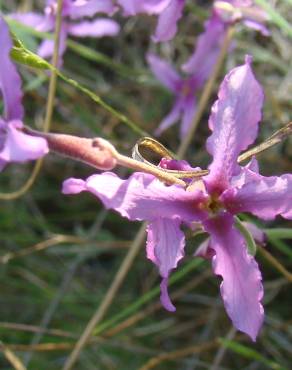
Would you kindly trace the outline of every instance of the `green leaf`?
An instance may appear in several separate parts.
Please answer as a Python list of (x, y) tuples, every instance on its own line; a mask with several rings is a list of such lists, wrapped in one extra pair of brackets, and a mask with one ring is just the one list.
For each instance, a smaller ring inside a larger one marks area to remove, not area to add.
[(37, 55), (27, 49), (17, 37), (11, 32), (12, 37), (14, 46), (13, 47), (10, 54), (12, 59), (18, 63), (23, 64), (29, 66), (33, 68), (45, 70), (51, 69), (49, 63)]
[(220, 341), (224, 347), (231, 349), (231, 350), (240, 355), (246, 358), (248, 358), (262, 363), (269, 367), (269, 368), (277, 370), (286, 370), (286, 369), (277, 363), (273, 361), (268, 359), (255, 350), (247, 346), (238, 343), (234, 341), (221, 338)]

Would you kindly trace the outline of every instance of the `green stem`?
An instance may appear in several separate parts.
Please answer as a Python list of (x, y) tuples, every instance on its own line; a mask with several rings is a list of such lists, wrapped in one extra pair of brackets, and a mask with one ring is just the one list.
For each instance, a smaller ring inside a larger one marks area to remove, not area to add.
[(239, 219), (238, 217), (234, 217), (235, 221), (235, 225), (240, 232), (243, 236), (244, 237), (247, 244), (247, 248), (250, 255), (255, 256), (257, 247), (256, 248), (256, 244), (250, 232), (249, 231), (243, 224)]

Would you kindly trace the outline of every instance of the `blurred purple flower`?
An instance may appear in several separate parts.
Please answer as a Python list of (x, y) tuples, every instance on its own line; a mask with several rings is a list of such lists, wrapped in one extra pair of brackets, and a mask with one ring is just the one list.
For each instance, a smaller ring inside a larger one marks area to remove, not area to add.
[(176, 70), (167, 62), (161, 59), (157, 56), (153, 54), (148, 54), (147, 59), (153, 74), (163, 85), (175, 95), (175, 101), (172, 109), (168, 115), (164, 118), (155, 132), (155, 135), (159, 135), (165, 130), (171, 126), (182, 117), (182, 123), (180, 127), (180, 137), (183, 138), (188, 132), (196, 110), (196, 104), (195, 93), (202, 85), (203, 81), (202, 77), (199, 73), (186, 78), (180, 77)]
[(0, 74), (0, 88), (4, 103), (3, 117), (0, 117), (0, 171), (4, 168), (7, 163), (12, 162), (23, 162), (36, 159), (44, 155), (49, 151), (45, 139), (31, 136), (19, 131), (23, 126), (22, 120), (24, 112), (21, 100), (22, 100), (21, 81), (16, 69), (10, 58), (10, 51), (12, 47), (12, 41), (10, 37), (8, 26), (0, 16), (0, 42), (1, 48), (0, 57), (1, 61)]
[[(135, 173), (126, 180), (121, 179), (113, 173), (107, 172), (91, 176), (85, 181), (72, 178), (65, 181), (63, 185), (63, 194), (75, 194), (85, 191), (91, 192), (101, 200), (106, 208), (113, 209), (130, 220), (148, 220), (147, 257), (157, 265), (162, 276), (161, 291), (161, 301), (165, 308), (171, 311), (176, 310), (168, 297), (167, 286), (169, 273), (175, 268), (184, 254), (185, 237), (180, 227), (182, 223), (189, 225), (193, 222), (200, 222), (205, 230), (210, 234), (210, 244), (214, 273), (222, 277), (221, 292), (226, 310), (236, 328), (246, 333), (255, 341), (263, 320), (263, 308), (261, 304), (263, 293), (260, 271), (254, 257), (248, 254), (245, 240), (234, 225), (234, 215), (240, 212), (249, 212), (264, 219), (273, 219), (277, 214), (292, 220), (292, 175), (288, 174), (277, 177), (266, 177), (259, 174), (255, 158), (249, 165), (242, 167), (237, 164), (238, 155), (254, 142), (257, 135), (263, 100), (263, 92), (251, 69), (251, 60), (247, 56), (245, 64), (234, 69), (226, 76), (219, 89), (218, 100), (214, 103), (209, 121), (209, 127), (212, 133), (207, 142), (207, 150), (214, 157), (209, 167), (210, 173), (201, 180), (194, 182), (185, 189), (177, 185), (166, 186), (151, 175), (143, 173)], [(171, 160), (168, 167), (172, 167)]]
[(260, 31), (265, 36), (269, 35), (269, 32), (264, 24), (268, 19), (267, 15), (263, 10), (256, 6), (252, 0), (228, 0), (222, 1), (216, 0), (214, 3), (212, 14), (210, 18), (205, 23), (205, 31), (199, 36), (193, 53), (186, 63), (182, 65), (182, 70), (187, 73), (203, 75), (202, 79), (207, 80), (209, 77), (217, 60), (223, 42), (227, 27), (230, 24), (241, 20), (246, 26)]
[[(105, 18), (100, 18), (92, 21), (84, 20), (77, 22), (75, 20), (85, 17), (92, 17), (97, 13), (101, 12), (110, 15), (116, 10), (111, 0), (63, 0), (62, 16), (63, 18), (61, 27), (59, 55), (61, 60), (66, 48), (66, 42), (68, 35), (71, 35), (79, 37), (94, 37), (113, 36), (117, 35), (120, 29), (119, 25), (113, 20)], [(24, 24), (32, 27), (41, 32), (48, 32), (53, 31), (55, 27), (55, 23), (57, 7), (57, 0), (47, 0), (44, 10), (44, 14), (36, 13), (19, 13), (11, 14), (10, 17)], [(54, 40), (44, 40), (38, 49), (38, 53), (41, 57), (46, 58), (52, 56), (54, 47)]]
[(264, 36), (268, 36), (270, 33), (266, 27), (265, 28), (265, 24), (269, 19), (267, 13), (262, 9), (260, 7), (256, 6), (254, 0), (216, 0), (214, 4), (214, 8), (218, 15), (226, 22), (233, 22), (240, 21), (248, 27), (260, 31)]
[(177, 29), (177, 21), (181, 18), (183, 10), (185, 4), (185, 0), (121, 0), (117, 0), (118, 4), (123, 8), (125, 16), (132, 16), (141, 13), (145, 13), (149, 15), (158, 15), (158, 21), (155, 32), (152, 38), (154, 42), (168, 41), (173, 38), (176, 33)]

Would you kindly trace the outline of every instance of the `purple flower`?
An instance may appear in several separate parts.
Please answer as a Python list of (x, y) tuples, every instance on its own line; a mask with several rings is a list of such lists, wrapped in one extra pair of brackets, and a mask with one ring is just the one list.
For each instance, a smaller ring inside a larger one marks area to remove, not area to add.
[[(175, 310), (167, 291), (167, 283), (169, 274), (177, 265), (184, 255), (185, 238), (180, 226), (199, 221), (210, 237), (207, 248), (212, 260), (214, 273), (222, 277), (221, 294), (228, 314), (236, 328), (246, 333), (255, 341), (263, 320), (263, 308), (261, 304), (263, 293), (260, 271), (254, 257), (248, 253), (245, 239), (235, 226), (234, 216), (240, 212), (249, 212), (263, 219), (272, 219), (279, 215), (292, 220), (292, 175), (288, 174), (277, 177), (266, 177), (259, 174), (255, 159), (245, 167), (238, 166), (237, 159), (240, 153), (253, 143), (257, 135), (263, 101), (263, 92), (251, 69), (251, 58), (247, 56), (245, 64), (233, 69), (225, 78), (220, 87), (217, 100), (213, 105), (209, 121), (209, 127), (212, 132), (207, 142), (207, 149), (213, 158), (209, 167), (210, 173), (202, 179), (191, 184), (185, 189), (178, 185), (166, 186), (149, 174), (135, 173), (126, 181), (109, 172), (91, 176), (85, 181), (73, 178), (65, 181), (63, 185), (63, 192), (67, 194), (85, 191), (91, 192), (101, 200), (106, 208), (113, 209), (130, 220), (148, 220), (147, 255), (158, 267), (162, 277), (161, 290), (161, 301), (165, 308), (171, 311)], [(169, 168), (173, 167), (170, 160)]]
[(217, 60), (225, 35), (227, 26), (237, 21), (241, 21), (248, 27), (258, 30), (265, 36), (269, 35), (269, 32), (264, 25), (268, 18), (265, 12), (260, 8), (255, 6), (253, 0), (228, 0), (222, 1), (216, 0), (213, 7), (212, 15), (205, 23), (205, 31), (199, 36), (193, 53), (186, 63), (182, 65), (182, 69), (185, 73), (202, 75), (202, 80), (207, 80), (209, 77)]
[(171, 65), (154, 54), (148, 54), (147, 60), (154, 75), (163, 85), (175, 95), (175, 101), (172, 109), (168, 115), (164, 118), (155, 132), (155, 135), (159, 135), (165, 130), (182, 118), (182, 123), (180, 127), (180, 137), (183, 138), (188, 133), (190, 125), (196, 112), (196, 101), (195, 94), (198, 88), (202, 86), (204, 80), (202, 75), (196, 73), (192, 76), (185, 78), (180, 77), (176, 70)]
[(0, 88), (4, 103), (4, 108), (3, 117), (0, 117), (0, 170), (2, 170), (8, 162), (24, 162), (28, 160), (33, 160), (45, 155), (48, 151), (46, 140), (28, 135), (18, 130), (23, 127), (22, 119), (24, 112), (21, 102), (22, 98), (21, 81), (16, 69), (10, 58), (10, 51), (12, 47), (12, 41), (10, 37), (8, 26), (0, 16), (0, 40), (1, 48)]
[(260, 31), (264, 36), (268, 36), (270, 33), (264, 24), (269, 20), (267, 13), (262, 9), (260, 7), (256, 6), (254, 0), (216, 0), (214, 4), (214, 8), (217, 13), (222, 19), (224, 21), (229, 23), (241, 20), (240, 21), (248, 27)]
[(123, 8), (125, 16), (132, 16), (141, 13), (145, 13), (149, 15), (158, 15), (158, 21), (155, 33), (152, 38), (155, 42), (168, 41), (173, 38), (176, 33), (177, 29), (177, 21), (181, 18), (183, 10), (185, 4), (185, 0), (121, 0), (117, 0), (118, 4)]
[[(111, 15), (115, 10), (111, 0), (75, 0), (63, 0), (62, 16), (63, 18), (61, 27), (60, 38), (60, 46), (59, 50), (60, 58), (65, 53), (67, 36), (71, 35), (79, 37), (94, 37), (113, 36), (117, 35), (120, 29), (119, 25), (113, 20), (105, 18), (101, 18), (91, 21), (86, 20), (78, 22), (74, 20), (86, 17), (92, 17), (99, 12), (105, 13)], [(11, 17), (22, 23), (32, 27), (41, 32), (48, 32), (53, 31), (55, 27), (55, 23), (57, 7), (57, 0), (47, 0), (45, 5), (44, 14), (36, 13), (12, 14)], [(38, 49), (38, 53), (41, 57), (46, 58), (52, 56), (54, 47), (54, 40), (44, 40)]]

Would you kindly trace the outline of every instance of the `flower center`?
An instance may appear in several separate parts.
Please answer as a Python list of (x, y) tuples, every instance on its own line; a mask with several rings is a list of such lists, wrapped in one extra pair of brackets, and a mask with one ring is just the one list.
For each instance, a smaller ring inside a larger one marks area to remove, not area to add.
[(218, 197), (216, 197), (212, 196), (212, 198), (211, 196), (207, 205), (207, 209), (212, 215), (217, 214), (221, 209), (222, 211), (223, 205), (220, 201)]
[(186, 96), (190, 95), (191, 91), (191, 87), (189, 83), (189, 81), (185, 81), (182, 88), (181, 93), (182, 95), (186, 97)]

